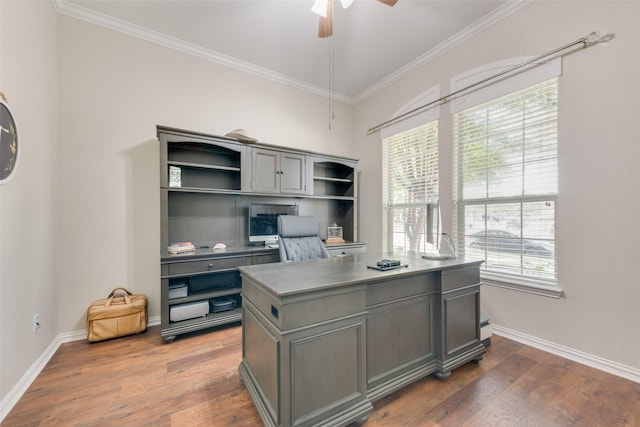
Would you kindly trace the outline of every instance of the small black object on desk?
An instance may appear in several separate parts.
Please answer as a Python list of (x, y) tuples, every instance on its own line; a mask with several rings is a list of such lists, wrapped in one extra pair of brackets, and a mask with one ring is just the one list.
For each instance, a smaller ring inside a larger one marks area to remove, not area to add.
[(400, 261), (398, 260), (388, 259), (384, 259), (378, 262), (377, 261), (377, 266), (383, 268), (398, 266), (400, 265)]
[(366, 266), (369, 268), (378, 270), (383, 271), (394, 269), (402, 267), (408, 267), (408, 263), (403, 265), (399, 260), (387, 259), (383, 259), (383, 260), (376, 262), (378, 263), (374, 266)]

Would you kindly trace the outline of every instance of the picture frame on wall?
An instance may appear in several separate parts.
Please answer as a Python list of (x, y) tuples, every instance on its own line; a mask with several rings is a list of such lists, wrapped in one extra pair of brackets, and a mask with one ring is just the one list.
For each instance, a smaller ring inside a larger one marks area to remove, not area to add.
[(18, 165), (19, 155), (19, 142), (18, 127), (16, 119), (7, 102), (4, 94), (0, 93), (0, 185), (8, 182), (14, 175)]

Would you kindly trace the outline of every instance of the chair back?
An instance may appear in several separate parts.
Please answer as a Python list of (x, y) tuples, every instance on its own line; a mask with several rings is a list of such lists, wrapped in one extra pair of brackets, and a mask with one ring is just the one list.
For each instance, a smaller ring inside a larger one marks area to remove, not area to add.
[(329, 258), (330, 256), (324, 244), (318, 234), (318, 226), (314, 217), (310, 216), (280, 215), (278, 219), (279, 251), (281, 261), (297, 261), (320, 258)]

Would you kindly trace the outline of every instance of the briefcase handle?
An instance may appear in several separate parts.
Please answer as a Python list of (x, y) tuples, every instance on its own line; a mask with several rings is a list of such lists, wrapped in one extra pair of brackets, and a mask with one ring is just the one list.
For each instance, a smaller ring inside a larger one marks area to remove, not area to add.
[(121, 287), (116, 287), (118, 288), (113, 289), (111, 293), (107, 297), (108, 299), (105, 304), (105, 306), (110, 306), (114, 298), (120, 296), (124, 297), (125, 304), (130, 304), (131, 302), (129, 296), (133, 294), (125, 288)]

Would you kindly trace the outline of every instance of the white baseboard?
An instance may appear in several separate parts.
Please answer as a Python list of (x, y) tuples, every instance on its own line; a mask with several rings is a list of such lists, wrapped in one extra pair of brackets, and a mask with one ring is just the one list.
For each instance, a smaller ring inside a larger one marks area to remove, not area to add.
[(640, 369), (634, 368), (574, 349), (551, 342), (506, 328), (499, 325), (493, 324), (493, 333), (521, 343), (573, 361), (614, 375), (640, 384)]
[(3, 399), (0, 403), (0, 422), (2, 422), (39, 374), (57, 350), (61, 344), (56, 337), (54, 340), (41, 355)]
[[(27, 390), (59, 348), (61, 344), (79, 340), (86, 339), (86, 329), (69, 332), (59, 334), (28, 370), (18, 382), (0, 402), (0, 423), (2, 422), (22, 396)], [(148, 318), (148, 326), (160, 325), (160, 316), (156, 316)]]

